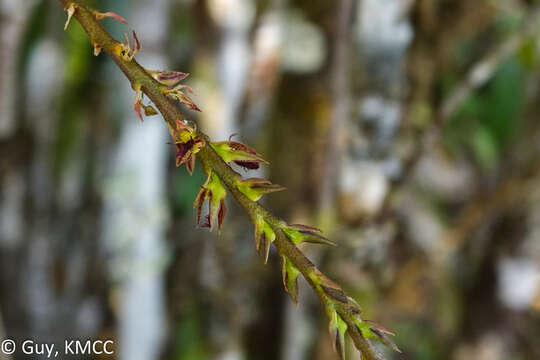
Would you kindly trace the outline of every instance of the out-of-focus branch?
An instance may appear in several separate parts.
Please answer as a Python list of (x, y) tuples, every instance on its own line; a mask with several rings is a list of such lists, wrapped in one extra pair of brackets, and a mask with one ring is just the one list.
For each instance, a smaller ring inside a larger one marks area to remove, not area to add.
[(26, 23), (30, 14), (32, 8), (36, 2), (35, 0), (17, 1), (10, 1), (0, 0), (0, 44), (2, 44), (0, 50), (0, 139), (9, 137), (15, 129), (16, 122), (15, 115), (16, 98), (17, 90), (17, 61), (19, 58), (21, 39), (24, 33)]
[[(464, 80), (442, 103), (439, 110), (429, 125), (423, 132), (411, 155), (407, 159), (404, 164), (403, 171), (403, 175), (398, 181), (396, 185), (405, 184), (411, 176), (416, 165), (421, 159), (423, 154), (428, 153), (440, 138), (444, 125), (463, 103), (475, 90), (484, 85), (491, 79), (501, 62), (506, 59), (517, 51), (525, 38), (537, 34), (540, 26), (540, 6), (536, 6), (530, 12), (519, 32), (511, 36), (493, 49), (477, 63), (470, 70)], [(385, 216), (390, 205), (388, 199), (383, 208), (382, 214)]]
[(355, 2), (352, 0), (341, 0), (339, 3), (336, 25), (334, 53), (334, 57), (330, 74), (331, 78), (333, 99), (333, 108), (331, 120), (329, 125), (328, 142), (326, 149), (326, 156), (324, 172), (322, 177), (321, 192), (319, 205), (321, 216), (326, 218), (332, 210), (337, 188), (337, 181), (342, 165), (345, 142), (345, 127), (350, 115), (350, 97), (349, 84), (350, 62), (350, 52), (349, 50), (352, 26), (352, 17)]
[[(216, 199), (222, 183), (248, 214), (256, 226), (256, 238), (265, 244), (267, 257), (269, 244), (274, 243), (284, 262), (284, 282), (294, 300), (296, 293), (295, 278), (301, 273), (319, 297), (331, 319), (330, 328), (337, 352), (344, 359), (344, 335), (348, 331), (358, 349), (366, 360), (382, 359), (381, 356), (365, 337), (372, 337), (388, 344), (387, 330), (373, 323), (361, 320), (359, 306), (336, 284), (320, 272), (302, 252), (293, 240), (307, 235), (317, 238), (313, 228), (288, 225), (259, 204), (252, 196), (248, 196), (241, 186), (246, 181), (224, 161), (223, 155), (218, 154), (213, 146), (217, 146), (204, 133), (196, 131), (197, 143), (203, 147), (197, 148), (197, 155), (205, 171), (209, 176), (203, 197), (212, 201), (213, 195)], [(185, 117), (166, 95), (170, 90), (168, 86), (155, 80), (149, 73), (130, 56), (125, 56), (125, 46), (114, 39), (99, 23), (98, 18), (104, 15), (111, 16), (110, 13), (101, 14), (88, 7), (81, 1), (60, 0), (70, 15), (74, 16), (86, 31), (95, 49), (107, 53), (130, 81), (134, 89), (147, 95), (159, 110), (171, 129), (179, 129)], [(261, 183), (257, 182), (250, 191), (260, 190)], [(193, 148), (193, 141), (191, 137), (182, 146), (187, 147), (188, 142)], [(124, 23), (124, 19), (115, 14), (112, 16)], [(212, 213), (208, 219), (212, 227)], [(180, 132), (179, 138), (187, 134)]]
[(477, 89), (484, 85), (490, 80), (497, 69), (500, 63), (517, 51), (526, 37), (537, 34), (540, 26), (540, 7), (537, 7), (531, 10), (520, 31), (502, 42), (471, 68), (464, 80), (442, 103), (440, 113), (440, 117), (443, 122), (456, 112), (466, 99)]
[(502, 181), (493, 189), (489, 193), (480, 195), (473, 199), (459, 214), (450, 230), (444, 234), (441, 243), (441, 248), (439, 252), (443, 260), (449, 255), (456, 249), (460, 247), (470, 234), (478, 228), (483, 223), (495, 214), (499, 213), (504, 210), (526, 202), (531, 193), (535, 190), (540, 172), (540, 161), (536, 160), (531, 160), (524, 168), (520, 170), (520, 174), (510, 176)]

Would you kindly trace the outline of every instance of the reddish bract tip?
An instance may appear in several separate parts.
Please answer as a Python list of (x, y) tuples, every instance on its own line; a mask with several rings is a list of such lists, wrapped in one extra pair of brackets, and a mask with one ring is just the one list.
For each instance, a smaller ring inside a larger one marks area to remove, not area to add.
[(113, 12), (107, 12), (103, 13), (98, 13), (96, 14), (96, 18), (99, 20), (109, 17), (113, 18), (127, 25), (129, 25), (126, 19), (119, 15)]
[(143, 119), (141, 109), (140, 101), (139, 103), (138, 101), (134, 103), (133, 108), (136, 113), (141, 121), (142, 123)]
[(133, 29), (132, 31), (132, 35), (135, 43), (135, 47), (134, 51), (135, 53), (141, 50), (141, 44), (137, 36), (135, 31)]

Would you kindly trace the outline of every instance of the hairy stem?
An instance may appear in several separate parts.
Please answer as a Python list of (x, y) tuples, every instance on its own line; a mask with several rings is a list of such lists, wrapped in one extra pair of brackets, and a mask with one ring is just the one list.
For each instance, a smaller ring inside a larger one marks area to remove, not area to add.
[[(174, 127), (177, 120), (184, 120), (185, 117), (163, 92), (168, 88), (157, 81), (140, 65), (133, 59), (126, 59), (118, 54), (119, 43), (104, 29), (97, 19), (94, 10), (85, 5), (83, 1), (75, 0), (59, 0), (67, 10), (71, 6), (75, 6), (74, 18), (82, 25), (89, 37), (91, 43), (106, 52), (122, 71), (135, 89), (140, 88), (142, 92), (148, 96), (160, 111), (167, 123)], [(239, 175), (209, 146), (204, 146), (197, 155), (204, 168), (209, 169), (216, 174), (236, 200), (253, 220), (262, 216), (275, 232), (276, 236), (274, 243), (279, 253), (287, 257), (301, 273), (320, 298), (323, 304), (328, 305), (330, 298), (315, 281), (318, 271), (316, 267), (290, 239), (285, 235), (281, 229), (283, 222), (258, 203), (251, 200), (238, 189), (236, 185)], [(356, 315), (347, 304), (333, 304), (337, 312), (348, 325), (348, 332), (356, 346), (367, 360), (383, 359), (367, 339), (363, 337), (353, 321)], [(198, 133), (207, 143), (211, 142), (208, 136), (199, 130)]]

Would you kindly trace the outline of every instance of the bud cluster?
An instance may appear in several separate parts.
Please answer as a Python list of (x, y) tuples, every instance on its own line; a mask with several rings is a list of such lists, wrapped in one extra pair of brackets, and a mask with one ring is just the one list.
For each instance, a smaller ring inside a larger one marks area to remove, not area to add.
[(186, 167), (191, 176), (193, 172), (195, 164), (195, 156), (205, 144), (204, 140), (196, 131), (195, 125), (189, 125), (186, 121), (177, 120), (175, 129), (169, 123), (169, 128), (171, 136), (173, 139), (176, 150), (176, 165), (177, 167), (185, 163)]

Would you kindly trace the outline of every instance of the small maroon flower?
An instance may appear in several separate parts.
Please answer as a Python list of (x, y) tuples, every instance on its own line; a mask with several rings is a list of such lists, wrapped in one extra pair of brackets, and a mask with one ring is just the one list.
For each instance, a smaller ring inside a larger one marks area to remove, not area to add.
[(181, 121), (177, 120), (176, 125), (176, 129), (170, 125), (169, 128), (171, 135), (173, 138), (176, 149), (176, 154), (175, 158), (177, 167), (186, 164), (186, 168), (191, 175), (193, 172), (195, 164), (195, 156), (205, 144), (203, 138), (196, 133), (196, 130), (185, 123)]

